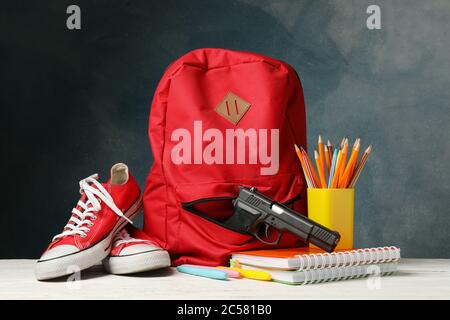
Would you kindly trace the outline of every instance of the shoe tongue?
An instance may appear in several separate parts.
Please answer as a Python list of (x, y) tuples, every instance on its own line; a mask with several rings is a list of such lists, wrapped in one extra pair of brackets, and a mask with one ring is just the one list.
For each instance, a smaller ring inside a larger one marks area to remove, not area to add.
[(125, 184), (128, 180), (129, 175), (129, 171), (128, 166), (122, 163), (118, 163), (113, 166), (112, 167), (110, 171), (110, 177), (107, 183), (110, 185), (121, 185)]

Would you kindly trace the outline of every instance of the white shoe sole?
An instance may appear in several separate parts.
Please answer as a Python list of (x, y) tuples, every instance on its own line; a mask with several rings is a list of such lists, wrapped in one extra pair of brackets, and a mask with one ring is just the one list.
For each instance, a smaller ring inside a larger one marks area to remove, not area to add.
[(123, 256), (118, 256), (108, 257), (103, 260), (103, 265), (106, 271), (113, 274), (125, 274), (142, 272), (154, 270), (169, 267), (171, 263), (169, 255), (167, 251), (163, 250), (156, 250), (152, 251), (148, 251), (140, 253)]
[[(111, 232), (102, 240), (93, 246), (78, 252), (59, 257), (46, 260), (38, 260), (35, 269), (35, 275), (38, 280), (46, 280), (72, 274), (90, 267), (101, 261), (110, 254), (111, 247), (111, 243), (115, 234), (123, 229), (128, 222), (124, 219), (120, 218)], [(142, 210), (142, 194), (138, 199), (124, 214), (127, 218), (132, 219)]]

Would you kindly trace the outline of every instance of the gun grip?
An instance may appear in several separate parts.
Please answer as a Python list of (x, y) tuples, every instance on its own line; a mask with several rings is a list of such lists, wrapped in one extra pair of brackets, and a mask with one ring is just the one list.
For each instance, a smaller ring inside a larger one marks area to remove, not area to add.
[(247, 233), (252, 234), (252, 227), (255, 223), (260, 216), (258, 215), (251, 214), (246, 211), (242, 209), (237, 209), (235, 213), (222, 224), (227, 228), (241, 233)]

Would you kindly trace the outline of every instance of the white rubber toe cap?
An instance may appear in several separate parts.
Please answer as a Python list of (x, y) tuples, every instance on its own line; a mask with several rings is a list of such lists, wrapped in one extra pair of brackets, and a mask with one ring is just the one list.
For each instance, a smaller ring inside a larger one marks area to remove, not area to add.
[(80, 251), (77, 247), (70, 245), (60, 245), (46, 251), (39, 259), (40, 261), (52, 259), (68, 255)]
[(152, 251), (163, 250), (160, 248), (152, 245), (146, 244), (134, 244), (136, 245), (131, 245), (126, 247), (121, 250), (119, 256), (126, 255), (136, 254), (146, 252)]

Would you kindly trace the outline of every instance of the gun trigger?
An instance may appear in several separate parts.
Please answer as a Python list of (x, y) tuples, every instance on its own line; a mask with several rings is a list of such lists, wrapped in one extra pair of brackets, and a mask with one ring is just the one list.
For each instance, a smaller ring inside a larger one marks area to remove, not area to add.
[(265, 224), (265, 238), (268, 239), (269, 239), (269, 230), (270, 226), (267, 224)]
[(257, 232), (256, 232), (252, 235), (254, 235), (256, 239), (257, 239), (262, 243), (268, 245), (277, 245), (281, 236), (281, 234), (279, 234), (279, 236), (277, 240), (273, 242), (269, 242), (264, 240), (259, 236)]

